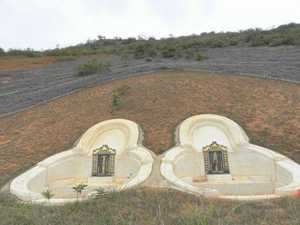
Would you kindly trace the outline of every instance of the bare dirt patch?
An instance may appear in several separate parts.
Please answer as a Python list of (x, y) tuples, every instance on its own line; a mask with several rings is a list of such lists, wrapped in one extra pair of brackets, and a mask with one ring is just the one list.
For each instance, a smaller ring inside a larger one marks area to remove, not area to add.
[[(53, 154), (70, 148), (83, 132), (94, 124), (107, 119), (116, 118), (123, 118), (132, 120), (141, 125), (145, 134), (144, 145), (158, 154), (163, 152), (173, 145), (175, 127), (183, 120), (192, 115), (207, 113), (212, 113), (226, 116), (239, 123), (247, 132), (252, 142), (273, 149), (286, 155), (300, 163), (300, 156), (299, 151), (300, 147), (300, 85), (284, 82), (234, 76), (216, 76), (197, 72), (161, 72), (161, 73), (127, 79), (122, 81), (114, 81), (97, 87), (85, 89), (79, 92), (4, 118), (0, 119), (0, 133), (8, 143), (0, 145), (0, 182), (18, 172)], [(122, 106), (115, 111), (112, 107), (112, 94), (114, 90), (124, 85), (131, 87), (122, 98)]]
[(0, 70), (18, 70), (29, 69), (40, 68), (45, 66), (56, 62), (58, 60), (54, 57), (32, 57), (18, 56), (20, 57), (12, 56), (9, 56), (5, 57), (0, 57)]
[(111, 56), (107, 54), (95, 54), (97, 55), (77, 56), (38, 56), (34, 57), (20, 56), (8, 56), (0, 57), (0, 71), (5, 71), (26, 70), (30, 70), (40, 68), (48, 68), (45, 66), (59, 62), (61, 62), (72, 61), (80, 58), (89, 60), (90, 59), (110, 59)]
[(4, 145), (10, 142), (10, 139), (9, 141), (6, 137), (5, 139), (5, 136), (0, 135), (0, 146), (3, 145)]

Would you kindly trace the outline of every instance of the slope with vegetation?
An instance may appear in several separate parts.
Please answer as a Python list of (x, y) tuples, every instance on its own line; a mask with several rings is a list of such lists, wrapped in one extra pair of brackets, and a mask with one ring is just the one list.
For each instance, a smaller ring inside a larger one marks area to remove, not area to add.
[(148, 75), (110, 82), (96, 87), (86, 89), (81, 91), (6, 117), (0, 118), (1, 129), (0, 134), (0, 180), (5, 180), (21, 169), (30, 166), (55, 153), (69, 148), (86, 129), (101, 121), (113, 118), (123, 118), (135, 121), (142, 126), (144, 133), (144, 145), (159, 155), (174, 144), (173, 134), (176, 126), (186, 118), (197, 114), (210, 113), (223, 115), (237, 122), (245, 129), (252, 142), (278, 151), (300, 163), (299, 139), (300, 123), (300, 92), (299, 85), (286, 82), (264, 80), (246, 77), (212, 75), (208, 73), (190, 72), (161, 72)]
[(191, 58), (197, 56), (199, 51), (204, 48), (216, 48), (232, 46), (250, 46), (254, 47), (261, 46), (299, 45), (300, 45), (300, 24), (290, 23), (291, 24), (284, 25), (268, 30), (263, 30), (258, 28), (235, 32), (221, 32), (217, 33), (213, 32), (187, 36), (177, 37), (173, 37), (158, 39), (151, 37), (147, 39), (142, 37), (122, 39), (117, 37), (113, 39), (108, 39), (99, 35), (97, 40), (88, 40), (86, 43), (59, 49), (40, 51), (36, 51), (32, 49), (18, 50), (20, 49), (11, 49), (5, 52), (0, 47), (0, 56), (26, 56), (30, 57), (47, 56), (76, 56), (102, 53), (117, 54), (126, 58), (127, 55), (133, 55), (137, 58), (154, 57), (174, 58), (181, 57)]
[[(246, 77), (228, 76), (216, 76), (205, 73), (185, 72), (164, 72), (141, 77), (133, 77), (127, 80), (111, 82), (97, 87), (89, 88), (79, 92), (4, 118), (0, 118), (0, 185), (4, 185), (6, 181), (50, 155), (68, 149), (84, 131), (96, 123), (111, 118), (124, 118), (132, 120), (140, 124), (144, 132), (144, 145), (159, 155), (175, 144), (173, 133), (177, 125), (184, 119), (192, 115), (206, 113), (213, 113), (227, 116), (240, 124), (246, 131), (253, 143), (268, 147), (287, 155), (299, 163), (300, 159), (299, 144), (300, 116), (300, 90), (298, 85), (285, 82), (264, 80)], [(173, 225), (217, 224), (224, 225), (264, 225), (268, 224), (285, 225), (298, 225), (300, 221), (300, 200), (289, 198), (259, 202), (237, 202), (205, 199), (173, 190), (139, 188), (123, 192), (102, 195), (97, 199), (81, 203), (70, 204), (63, 206), (50, 207), (19, 203), (6, 194), (0, 192), (0, 224), (7, 225), (83, 224), (88, 225), (104, 224), (109, 225), (123, 225), (127, 224), (146, 225), (158, 224)]]
[[(245, 128), (253, 143), (271, 148), (288, 156), (300, 163), (299, 138), (300, 92), (299, 85), (285, 82), (263, 80), (246, 77), (228, 76), (215, 76), (204, 73), (184, 72), (178, 73), (164, 72), (142, 77), (133, 77), (127, 80), (111, 82), (101, 86), (87, 89), (0, 119), (0, 186), (4, 185), (10, 179), (45, 158), (58, 152), (68, 149), (85, 130), (97, 122), (112, 118), (125, 118), (133, 120), (141, 125), (145, 134), (144, 144), (158, 154), (162, 153), (174, 144), (173, 130), (182, 120), (194, 114), (213, 113), (229, 117)], [(236, 202), (206, 199), (172, 190), (158, 190), (147, 188), (139, 188), (125, 192), (103, 195), (97, 199), (81, 203), (70, 204), (63, 206), (51, 207), (23, 204), (5, 193), (0, 193), (0, 224), (7, 225), (83, 224), (90, 225), (103, 224), (122, 225), (126, 224), (147, 225), (155, 224), (176, 225), (206, 225), (210, 224), (231, 225), (239, 224), (252, 225), (264, 224), (300, 225), (300, 200), (293, 198), (289, 198), (260, 202)], [(6, 52), (0, 49), (0, 66), (11, 62), (10, 68), (18, 68), (22, 63), (33, 68), (62, 60), (71, 60), (80, 56), (97, 54), (119, 55), (125, 63), (129, 57), (151, 60), (156, 57), (171, 58), (182, 58), (202, 60), (206, 57), (205, 49), (233, 46), (261, 46), (300, 45), (300, 24), (290, 24), (266, 31), (255, 29), (239, 32), (213, 33), (157, 40), (150, 38), (106, 39), (100, 36), (98, 40), (66, 48), (43, 51), (25, 50), (10, 50)], [(83, 75), (102, 71), (109, 68), (100, 63), (87, 61), (82, 67)], [(50, 74), (46, 74), (41, 81), (43, 85)], [(19, 59), (17, 67), (10, 59)], [(36, 82), (36, 76), (26, 74), (27, 81), (32, 76)]]

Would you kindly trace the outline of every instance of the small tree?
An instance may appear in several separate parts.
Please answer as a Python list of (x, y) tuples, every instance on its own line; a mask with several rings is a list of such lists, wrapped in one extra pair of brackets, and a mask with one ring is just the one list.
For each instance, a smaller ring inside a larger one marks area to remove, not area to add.
[(105, 40), (106, 38), (106, 37), (102, 35), (98, 35), (98, 40)]
[(202, 52), (198, 52), (196, 55), (196, 57), (195, 57), (197, 61), (201, 61), (205, 59), (207, 59), (206, 54), (205, 56)]
[(5, 51), (0, 47), (0, 56), (1, 56), (5, 55)]
[(117, 92), (114, 91), (112, 97), (112, 105), (113, 109), (118, 109), (120, 107), (121, 103), (121, 95)]
[(48, 189), (44, 191), (43, 190), (42, 194), (48, 201), (48, 203), (53, 196), (54, 198), (54, 194)]
[(122, 105), (123, 101), (122, 97), (126, 95), (128, 92), (130, 88), (129, 86), (125, 85), (124, 85), (120, 87), (114, 90), (113, 89), (112, 98), (112, 108), (113, 112), (115, 110), (121, 109), (120, 108)]
[(120, 56), (121, 58), (122, 63), (125, 63), (123, 64), (128, 65), (129, 57), (129, 53), (127, 51), (123, 51)]
[(79, 184), (75, 186), (74, 185), (73, 189), (76, 193), (76, 197), (78, 201), (79, 194), (80, 196), (84, 190), (85, 190), (88, 185), (84, 184)]

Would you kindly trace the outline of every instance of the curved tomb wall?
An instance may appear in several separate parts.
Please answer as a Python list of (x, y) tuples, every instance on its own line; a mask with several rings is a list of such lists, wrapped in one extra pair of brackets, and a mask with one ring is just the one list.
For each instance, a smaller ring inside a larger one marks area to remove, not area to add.
[(47, 170), (45, 169), (41, 169), (43, 170), (36, 174), (36, 176), (32, 177), (28, 183), (28, 188), (34, 192), (40, 193), (44, 191), (46, 186), (48, 185), (47, 174)]
[[(81, 156), (72, 155), (68, 157), (63, 157), (63, 160), (53, 161), (52, 164), (49, 159), (52, 157), (46, 160), (49, 162), (41, 162), (40, 165), (42, 172), (40, 172), (35, 176), (31, 178), (29, 182), (28, 187), (32, 191), (40, 193), (44, 191), (49, 187), (53, 186), (54, 183), (61, 182), (64, 180), (72, 179), (75, 180), (81, 180), (87, 177), (88, 175), (86, 170), (88, 162), (87, 162), (86, 158)], [(58, 156), (63, 154), (65, 152), (57, 154)], [(57, 160), (57, 156), (55, 155), (56, 160)]]
[(123, 132), (125, 132), (124, 129), (122, 129), (116, 128), (118, 129), (113, 129), (105, 131), (102, 132), (97, 135), (94, 136), (89, 147), (91, 149), (95, 149), (99, 148), (104, 145), (107, 145), (111, 147), (112, 148), (117, 150), (117, 154), (119, 155), (123, 152), (127, 145), (127, 135)]
[(138, 146), (139, 138), (139, 130), (138, 125), (131, 121), (120, 119), (111, 120), (105, 121), (95, 125), (86, 131), (82, 136), (77, 144), (77, 146), (81, 151), (91, 155), (94, 149), (103, 145), (104, 144), (110, 145), (117, 150), (116, 155), (120, 155), (128, 148), (133, 148)]
[(86, 177), (90, 175), (86, 173), (90, 170), (86, 170), (88, 164), (90, 160), (88, 157), (78, 156), (75, 155), (56, 163), (51, 164), (47, 167), (48, 171), (48, 181), (51, 182), (60, 179), (67, 179), (71, 177), (73, 178), (77, 178)]
[(173, 163), (174, 167), (174, 173), (175, 173), (177, 177), (188, 177), (186, 176), (195, 177), (205, 176), (204, 165), (204, 160), (201, 153), (193, 151), (188, 151), (187, 153), (181, 154), (177, 156)]
[(180, 145), (193, 145), (194, 147), (201, 148), (206, 145), (211, 143), (208, 141), (215, 139), (228, 147), (231, 152), (237, 147), (249, 143), (249, 139), (245, 132), (238, 124), (231, 120), (225, 117), (211, 114), (204, 114), (202, 115), (193, 116), (185, 120), (180, 124), (179, 129), (178, 139)]
[(142, 164), (140, 161), (140, 160), (130, 157), (127, 155), (121, 158), (116, 160), (115, 171), (115, 177), (125, 178), (131, 178), (138, 173), (139, 170)]
[(203, 147), (204, 147), (211, 144), (211, 143), (215, 141), (219, 144), (226, 146), (230, 149), (231, 149), (231, 145), (229, 139), (222, 129), (219, 127), (214, 126), (210, 124), (204, 125), (206, 124), (200, 124), (200, 125), (193, 128), (191, 132), (192, 140), (192, 146), (198, 151), (202, 151)]
[(271, 178), (269, 179), (273, 179), (275, 171), (275, 163), (274, 159), (267, 156), (254, 151), (250, 150), (246, 148), (243, 148), (238, 151), (233, 152), (228, 154), (229, 165), (230, 169), (230, 174), (233, 176), (265, 176)]
[(276, 165), (276, 187), (281, 187), (288, 184), (292, 182), (293, 178), (293, 177), (290, 171), (289, 171), (281, 166), (277, 164)]

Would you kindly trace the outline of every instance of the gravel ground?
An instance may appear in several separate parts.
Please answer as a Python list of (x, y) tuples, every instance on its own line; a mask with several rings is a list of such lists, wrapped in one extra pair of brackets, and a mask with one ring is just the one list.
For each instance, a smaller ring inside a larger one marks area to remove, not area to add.
[(232, 74), (250, 76), (254, 76), (263, 78), (276, 79), (299, 83), (300, 81), (300, 47), (273, 47), (241, 48), (234, 47), (230, 48), (219, 48), (207, 50), (208, 59), (200, 62), (190, 61), (182, 59), (176, 60), (156, 59), (150, 62), (145, 62), (145, 60), (129, 60), (126, 66), (118, 57), (113, 57), (111, 71), (106, 74), (97, 74), (84, 77), (75, 76), (78, 65), (83, 63), (88, 59), (79, 59), (75, 61), (63, 62), (52, 64), (44, 68), (35, 69), (23, 71), (0, 71), (0, 117), (25, 109), (39, 103), (46, 102), (52, 99), (68, 94), (85, 87), (93, 86), (118, 79), (125, 79), (131, 76), (136, 76), (165, 69), (203, 70), (223, 74)]

